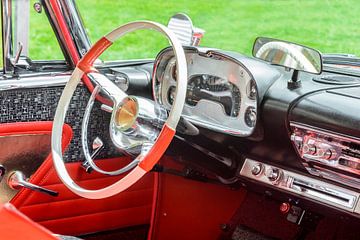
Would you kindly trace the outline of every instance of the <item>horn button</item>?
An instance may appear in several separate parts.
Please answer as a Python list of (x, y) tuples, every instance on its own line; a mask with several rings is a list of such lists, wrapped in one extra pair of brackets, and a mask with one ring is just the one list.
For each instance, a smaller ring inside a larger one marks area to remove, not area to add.
[(136, 120), (138, 115), (139, 107), (136, 99), (132, 97), (126, 97), (119, 105), (117, 110), (116, 111), (114, 121), (117, 128), (121, 131), (125, 131), (131, 128), (134, 124)]

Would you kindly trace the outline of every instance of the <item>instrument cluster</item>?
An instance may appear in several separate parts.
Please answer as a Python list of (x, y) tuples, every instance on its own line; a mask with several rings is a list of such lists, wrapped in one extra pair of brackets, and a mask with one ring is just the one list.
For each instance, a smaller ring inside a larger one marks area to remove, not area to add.
[[(185, 49), (188, 72), (188, 78), (187, 93), (183, 113), (183, 117), (195, 124), (206, 128), (227, 134), (246, 137), (252, 134), (257, 122), (257, 88), (256, 83), (251, 74), (244, 65), (232, 58), (225, 55), (210, 51), (202, 52), (197, 48)], [(158, 56), (155, 62), (153, 77), (153, 92), (155, 100), (166, 107), (170, 108), (174, 100), (176, 93), (176, 63), (171, 49), (164, 49)]]

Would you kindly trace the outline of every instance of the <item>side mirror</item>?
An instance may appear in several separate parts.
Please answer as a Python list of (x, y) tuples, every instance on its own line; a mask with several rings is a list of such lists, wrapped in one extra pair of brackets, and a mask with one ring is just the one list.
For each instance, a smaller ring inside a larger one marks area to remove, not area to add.
[(198, 28), (194, 26), (193, 25), (191, 18), (185, 14), (181, 13), (178, 13), (173, 16), (170, 19), (168, 23), (167, 27), (174, 32), (177, 37), (181, 42), (183, 46), (198, 46), (200, 43), (200, 41), (203, 36), (205, 32), (203, 29)]
[(321, 53), (314, 49), (293, 43), (275, 39), (269, 38), (260, 37), (255, 40), (253, 48), (253, 56), (268, 62), (275, 65), (283, 66), (290, 69), (295, 69), (291, 81), (298, 83), (294, 87), (298, 87), (300, 82), (298, 80), (298, 71), (302, 71), (311, 73), (316, 74), (320, 74), (323, 68), (322, 61)]

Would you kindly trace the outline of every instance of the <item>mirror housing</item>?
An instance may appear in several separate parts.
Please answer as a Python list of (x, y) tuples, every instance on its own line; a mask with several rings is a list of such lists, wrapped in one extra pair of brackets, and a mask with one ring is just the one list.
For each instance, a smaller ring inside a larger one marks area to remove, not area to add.
[(316, 74), (320, 74), (322, 71), (322, 60), (321, 53), (314, 49), (308, 47), (293, 43), (281, 40), (269, 38), (260, 37), (255, 40), (253, 47), (253, 56), (268, 62), (272, 64), (277, 65), (296, 70)]
[(289, 82), (289, 88), (296, 88), (300, 86), (300, 82), (298, 79), (298, 71), (308, 72), (314, 74), (321, 74), (323, 67), (321, 53), (314, 49), (308, 47), (293, 43), (281, 40), (263, 37), (259, 37), (255, 40), (252, 53), (254, 57), (265, 61), (275, 65), (283, 66), (288, 69), (293, 69), (294, 71), (291, 79)]
[(167, 27), (174, 32), (177, 37), (180, 41), (183, 46), (198, 46), (200, 43), (201, 39), (205, 33), (205, 30), (195, 27), (192, 22), (191, 18), (187, 15), (183, 13), (177, 13), (171, 17), (168, 23)]

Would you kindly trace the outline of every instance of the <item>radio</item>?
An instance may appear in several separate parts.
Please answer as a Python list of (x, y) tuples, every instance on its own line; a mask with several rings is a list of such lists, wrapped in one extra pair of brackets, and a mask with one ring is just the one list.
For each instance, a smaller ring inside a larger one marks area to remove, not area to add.
[(291, 140), (297, 152), (303, 161), (303, 164), (311, 174), (330, 179), (360, 189), (360, 139), (310, 127), (308, 126), (295, 123), (289, 123), (292, 131)]

